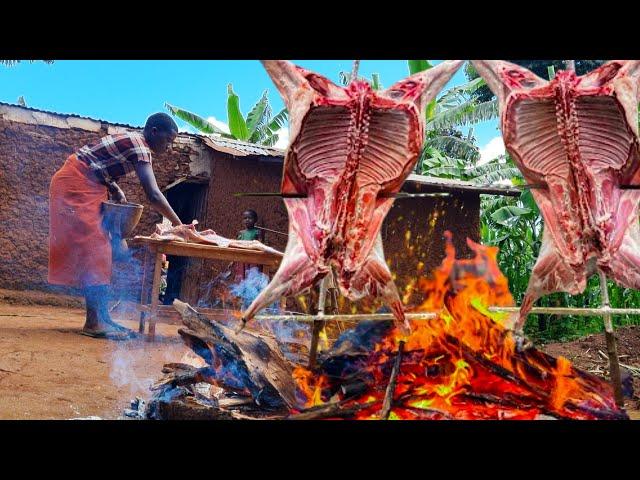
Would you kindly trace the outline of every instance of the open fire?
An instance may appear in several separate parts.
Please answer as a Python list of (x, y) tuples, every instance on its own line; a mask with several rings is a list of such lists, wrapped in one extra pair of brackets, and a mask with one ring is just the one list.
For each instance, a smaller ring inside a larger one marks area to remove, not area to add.
[[(359, 419), (379, 419), (387, 395), (391, 407), (386, 416), (392, 419), (534, 419), (544, 415), (556, 418), (585, 419), (624, 419), (627, 415), (616, 406), (610, 385), (601, 379), (575, 369), (567, 359), (551, 357), (533, 348), (519, 349), (511, 328), (512, 320), (508, 315), (489, 312), (487, 306), (513, 306), (506, 278), (497, 266), (497, 248), (483, 246), (467, 240), (476, 257), (469, 260), (456, 260), (451, 234), (447, 233), (446, 258), (430, 278), (421, 278), (415, 287), (424, 295), (424, 302), (415, 310), (438, 312), (437, 318), (429, 321), (413, 321), (411, 334), (406, 337), (388, 323), (368, 322), (340, 337), (332, 349), (322, 355), (319, 367), (315, 372), (299, 367), (294, 371), (299, 397), (309, 418), (313, 411), (321, 412), (324, 418), (349, 417)], [(390, 380), (396, 381), (393, 393), (387, 388)]]
[[(239, 321), (230, 317), (225, 323), (213, 322), (184, 303), (176, 301), (174, 305), (182, 314), (184, 327), (178, 331), (185, 342), (204, 361), (165, 365), (166, 376), (155, 385), (156, 397), (168, 412), (173, 403), (201, 418), (379, 419), (525, 419), (548, 418), (577, 419), (627, 419), (627, 414), (616, 406), (611, 386), (604, 380), (576, 369), (565, 357), (556, 359), (531, 347), (522, 347), (512, 330), (513, 320), (508, 314), (491, 313), (488, 306), (513, 306), (506, 278), (497, 266), (497, 248), (483, 246), (468, 240), (475, 257), (467, 260), (456, 259), (451, 234), (447, 232), (446, 257), (430, 278), (419, 278), (406, 294), (405, 299), (417, 292), (424, 300), (414, 311), (437, 313), (432, 321), (413, 321), (411, 333), (405, 336), (389, 321), (365, 321), (342, 333), (330, 348), (320, 352), (316, 369), (312, 370), (298, 366), (306, 362), (283, 345), (300, 338), (262, 329), (248, 329), (236, 334), (233, 327)], [(216, 385), (215, 394), (203, 395), (203, 384)], [(242, 410), (229, 410), (226, 405), (241, 405)]]

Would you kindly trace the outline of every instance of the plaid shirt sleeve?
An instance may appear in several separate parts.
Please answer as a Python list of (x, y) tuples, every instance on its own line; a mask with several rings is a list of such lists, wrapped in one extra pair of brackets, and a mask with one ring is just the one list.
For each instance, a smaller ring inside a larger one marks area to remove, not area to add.
[(143, 141), (141, 136), (137, 135), (130, 135), (129, 138), (131, 142), (131, 147), (125, 150), (122, 154), (128, 161), (134, 164), (137, 162), (146, 162), (151, 163), (152, 161), (151, 151), (149, 149)]

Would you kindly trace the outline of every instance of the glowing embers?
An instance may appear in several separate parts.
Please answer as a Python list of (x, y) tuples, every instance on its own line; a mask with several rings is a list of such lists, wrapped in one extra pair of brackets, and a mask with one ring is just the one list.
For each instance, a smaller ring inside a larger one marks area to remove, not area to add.
[(496, 261), (497, 249), (467, 241), (476, 256), (469, 260), (457, 260), (451, 238), (447, 232), (446, 258), (430, 278), (419, 278), (416, 288), (424, 294), (424, 301), (417, 310), (438, 312), (438, 317), (430, 321), (413, 322), (411, 336), (403, 337), (390, 323), (366, 322), (342, 335), (330, 350), (320, 356), (320, 367), (314, 373), (299, 367), (294, 372), (300, 409), (315, 407), (311, 412), (325, 412), (321, 417), (369, 419), (379, 418), (400, 339), (406, 339), (389, 418), (394, 419), (533, 419), (543, 415), (559, 418), (588, 419), (624, 419), (627, 415), (617, 408), (609, 385), (597, 377), (577, 370), (564, 358), (555, 359), (533, 348), (522, 352), (516, 350), (510, 321), (507, 316), (488, 312), (486, 307), (514, 305), (506, 279), (499, 270)]

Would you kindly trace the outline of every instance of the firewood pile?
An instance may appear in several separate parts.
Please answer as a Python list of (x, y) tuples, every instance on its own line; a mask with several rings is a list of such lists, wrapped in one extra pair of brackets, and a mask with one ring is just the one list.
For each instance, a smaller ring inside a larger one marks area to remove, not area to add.
[(147, 418), (158, 419), (249, 419), (284, 418), (296, 404), (295, 392), (296, 388), (293, 378), (294, 363), (287, 359), (273, 337), (263, 333), (244, 331), (236, 334), (232, 328), (213, 322), (187, 304), (176, 300), (174, 306), (182, 316), (183, 327), (178, 332), (185, 343), (206, 363), (200, 368), (184, 363), (165, 364), (162, 371), (164, 375), (152, 388), (154, 394), (147, 407)]

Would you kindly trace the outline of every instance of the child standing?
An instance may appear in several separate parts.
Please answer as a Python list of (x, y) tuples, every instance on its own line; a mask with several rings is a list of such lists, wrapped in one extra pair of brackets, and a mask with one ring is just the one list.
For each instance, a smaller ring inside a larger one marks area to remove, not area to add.
[[(248, 209), (242, 213), (242, 221), (245, 229), (238, 232), (237, 239), (240, 240), (257, 240), (264, 243), (264, 232), (256, 228), (255, 226), (258, 220), (258, 215), (254, 210)], [(235, 262), (234, 265), (234, 281), (239, 282), (246, 279), (249, 270), (256, 267), (260, 272), (263, 268), (259, 265)]]

